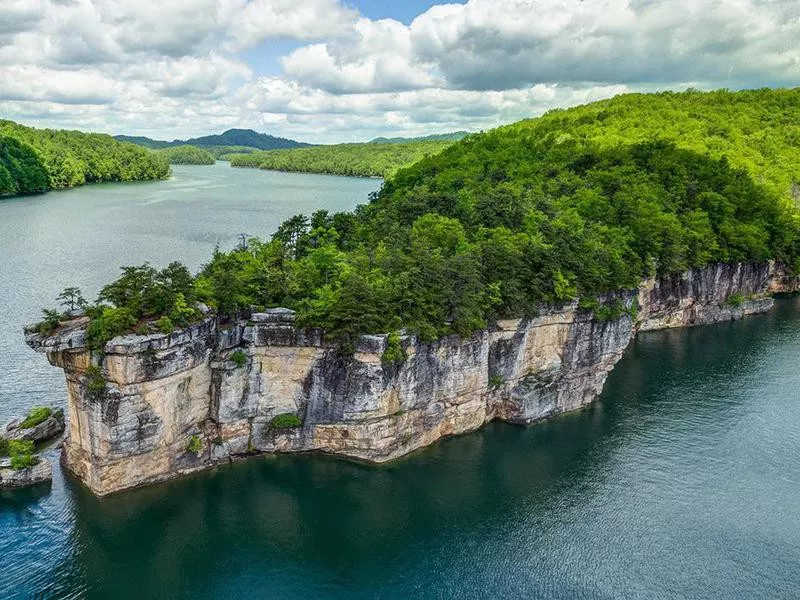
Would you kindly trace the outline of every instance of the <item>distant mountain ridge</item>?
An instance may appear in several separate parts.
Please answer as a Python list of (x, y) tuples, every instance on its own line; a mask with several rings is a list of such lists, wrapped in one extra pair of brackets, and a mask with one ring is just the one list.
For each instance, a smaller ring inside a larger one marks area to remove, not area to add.
[(459, 141), (470, 134), (466, 131), (457, 131), (454, 132), (438, 134), (434, 134), (418, 137), (378, 137), (367, 143), (374, 144), (401, 144), (424, 141)]
[(186, 140), (174, 140), (170, 142), (161, 140), (156, 140), (143, 136), (117, 135), (113, 137), (119, 141), (129, 142), (153, 149), (161, 149), (176, 146), (189, 145), (201, 147), (224, 146), (237, 146), (254, 148), (260, 150), (286, 149), (306, 147), (313, 145), (306, 143), (262, 133), (249, 129), (229, 129), (223, 133), (203, 136)]

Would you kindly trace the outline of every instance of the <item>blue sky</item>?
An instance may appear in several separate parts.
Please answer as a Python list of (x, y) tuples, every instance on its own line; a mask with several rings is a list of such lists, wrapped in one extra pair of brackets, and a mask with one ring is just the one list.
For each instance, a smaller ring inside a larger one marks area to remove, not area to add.
[(473, 0), (447, 4), (423, 0), (69, 0), (0, 0), (0, 116), (32, 125), (143, 135), (164, 139), (184, 138), (241, 127), (312, 142), (360, 141), (383, 135), (420, 135), (459, 130), (483, 130), (548, 111), (632, 91), (788, 86), (800, 85), (800, 23), (796, 0)]
[[(360, 0), (347, 3), (359, 10), (365, 16), (375, 20), (387, 18), (392, 18), (409, 25), (413, 19), (424, 12), (432, 6), (442, 3), (428, 0)], [(452, 3), (459, 3), (454, 0)]]

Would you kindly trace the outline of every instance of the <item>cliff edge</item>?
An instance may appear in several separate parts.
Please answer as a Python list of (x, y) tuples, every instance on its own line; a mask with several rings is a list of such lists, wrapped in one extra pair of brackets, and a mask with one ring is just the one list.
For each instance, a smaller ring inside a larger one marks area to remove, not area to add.
[(717, 264), (670, 278), (644, 281), (638, 290), (611, 295), (602, 300), (618, 308), (613, 313), (581, 310), (576, 303), (542, 309), (536, 317), (502, 321), (465, 339), (453, 336), (425, 344), (410, 336), (400, 337), (405, 360), (385, 361), (387, 335), (362, 336), (353, 356), (343, 356), (320, 330), (295, 327), (293, 311), (281, 308), (253, 314), (250, 320), (222, 327), (212, 318), (169, 335), (125, 336), (108, 341), (101, 356), (93, 355), (84, 342), (85, 319), (73, 320), (48, 337), (29, 332), (25, 341), (66, 372), (69, 429), (61, 461), (98, 496), (203, 469), (239, 456), (256, 453), (318, 451), (376, 462), (392, 460), (444, 437), (471, 431), (494, 419), (526, 424), (587, 405), (599, 395), (607, 377), (637, 331), (720, 322), (770, 310), (773, 292), (796, 291), (798, 284), (773, 263)]

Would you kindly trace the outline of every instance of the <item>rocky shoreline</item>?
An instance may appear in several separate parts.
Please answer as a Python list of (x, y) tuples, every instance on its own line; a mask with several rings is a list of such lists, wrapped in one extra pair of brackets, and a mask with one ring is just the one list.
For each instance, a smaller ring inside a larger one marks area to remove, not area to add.
[(61, 462), (98, 495), (175, 477), (247, 455), (274, 452), (326, 452), (374, 462), (389, 461), (448, 436), (471, 431), (494, 419), (526, 424), (588, 405), (602, 390), (605, 380), (637, 331), (720, 322), (768, 311), (773, 306), (772, 293), (795, 291), (798, 285), (773, 263), (717, 264), (670, 278), (644, 281), (638, 290), (611, 295), (601, 300), (617, 308), (613, 313), (581, 310), (576, 303), (543, 308), (536, 317), (503, 321), (466, 339), (453, 336), (425, 344), (408, 335), (401, 338), (405, 361), (383, 361), (388, 335), (362, 336), (352, 357), (344, 357), (320, 330), (295, 327), (293, 311), (278, 309), (253, 314), (250, 319), (221, 329), (212, 318), (170, 335), (124, 336), (106, 343), (101, 365), (84, 344), (85, 319), (77, 319), (50, 336), (28, 333), (28, 344), (66, 372), (69, 430)]
[(52, 477), (52, 467), (49, 461), (35, 452), (62, 434), (65, 429), (64, 411), (43, 407), (33, 407), (26, 417), (13, 419), (0, 432), (0, 457), (7, 453), (9, 457), (0, 458), (0, 489), (24, 487), (50, 481)]

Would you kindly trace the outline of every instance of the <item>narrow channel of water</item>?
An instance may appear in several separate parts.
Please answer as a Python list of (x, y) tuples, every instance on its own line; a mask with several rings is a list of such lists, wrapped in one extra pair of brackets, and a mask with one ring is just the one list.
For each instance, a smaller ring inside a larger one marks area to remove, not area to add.
[[(30, 597), (165, 598), (491, 598), (613, 599), (797, 598), (800, 577), (800, 298), (781, 299), (772, 313), (733, 323), (640, 335), (615, 369), (600, 400), (588, 410), (527, 428), (496, 423), (478, 432), (445, 441), (387, 466), (373, 467), (325, 457), (285, 456), (254, 459), (187, 478), (98, 500), (58, 471), (52, 487), (0, 494), (0, 598)], [(36, 296), (39, 304), (65, 286), (64, 279), (92, 288), (115, 273), (108, 234), (129, 250), (120, 264), (177, 255), (196, 267), (216, 241), (231, 245), (242, 226), (261, 234), (290, 214), (331, 206), (333, 191), (304, 207), (263, 208), (260, 193), (238, 201), (239, 208), (190, 203), (198, 192), (165, 196), (152, 207), (143, 197), (130, 199), (139, 209), (83, 201), (83, 221), (68, 222), (62, 248), (76, 248), (62, 260), (31, 241), (8, 242), (45, 218), (55, 228), (52, 209), (80, 218), (81, 211), (58, 206), (62, 195), (39, 197), (37, 206), (0, 207), (3, 248), (0, 301)], [(18, 342), (18, 324), (8, 325), (10, 311), (2, 305), (0, 416), (38, 399), (52, 400), (62, 394), (59, 374)], [(377, 183), (327, 177), (321, 185), (343, 185), (340, 210), (362, 200)], [(227, 171), (212, 166), (207, 176), (223, 188), (238, 186)], [(127, 223), (104, 235), (102, 212), (126, 216)], [(189, 187), (199, 171), (179, 170), (175, 182)], [(298, 177), (236, 170), (237, 176)], [(133, 186), (151, 194), (169, 183)], [(97, 194), (99, 186), (62, 194)], [(229, 221), (238, 209), (248, 214), (247, 220)], [(220, 222), (203, 235), (197, 225)], [(48, 247), (59, 239), (51, 233), (43, 238)], [(72, 262), (82, 258), (92, 275)], [(25, 225), (9, 226), (12, 216)], [(80, 249), (82, 235), (91, 249)], [(20, 270), (39, 269), (27, 277)]]

